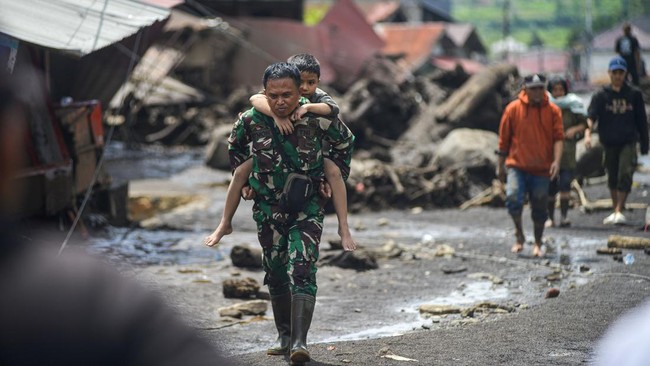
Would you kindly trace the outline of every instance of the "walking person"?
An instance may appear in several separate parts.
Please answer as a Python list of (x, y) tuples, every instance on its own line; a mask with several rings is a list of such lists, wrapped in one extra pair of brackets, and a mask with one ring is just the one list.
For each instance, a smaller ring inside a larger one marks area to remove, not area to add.
[[(248, 159), (252, 158), (252, 171), (248, 186), (244, 188), (244, 196), (254, 196), (253, 217), (257, 224), (258, 237), (263, 253), (263, 266), (266, 273), (264, 282), (269, 288), (278, 336), (278, 343), (266, 352), (272, 355), (290, 354), (291, 363), (299, 365), (310, 360), (306, 339), (314, 311), (317, 290), (316, 275), (324, 214), (323, 207), (324, 201), (313, 188), (322, 184), (324, 177), (323, 143), (328, 142), (331, 147), (329, 159), (342, 168), (343, 179), (347, 179), (353, 146), (354, 137), (348, 128), (338, 119), (308, 113), (294, 123), (294, 133), (282, 136), (272, 118), (252, 108), (242, 114), (235, 123), (228, 141), (231, 164), (234, 170)], [(300, 95), (301, 74), (295, 65), (287, 63), (275, 63), (266, 68), (263, 78), (264, 93), (274, 115), (283, 118), (292, 115), (298, 107), (309, 101)], [(306, 180), (295, 184), (301, 189), (294, 192), (289, 182), (296, 182), (297, 172)]]
[(632, 33), (631, 25), (626, 22), (623, 26), (623, 35), (616, 39), (615, 50), (626, 62), (628, 73), (632, 80), (632, 83), (637, 86), (639, 85), (639, 77), (641, 73), (641, 65), (642, 67), (640, 52), (641, 48), (638, 40)]
[(547, 216), (547, 208), (549, 181), (558, 175), (562, 153), (564, 135), (560, 108), (550, 103), (545, 91), (546, 80), (543, 75), (535, 74), (524, 77), (523, 89), (516, 100), (507, 105), (500, 122), (499, 133), (497, 175), (502, 182), (506, 182), (506, 206), (515, 226), (515, 243), (510, 251), (517, 253), (522, 252), (525, 239), (522, 224), (522, 216), (524, 200), (527, 194), (531, 208), (531, 215), (534, 226), (534, 239), (533, 256), (542, 257), (543, 253), (541, 249), (544, 226)]
[[(603, 225), (624, 224), (628, 221), (622, 212), (633, 181), (633, 176), (637, 163), (637, 142), (640, 143), (640, 150), (642, 155), (647, 155), (649, 146), (648, 124), (643, 97), (641, 91), (625, 82), (628, 68), (627, 62), (621, 57), (617, 56), (610, 61), (608, 69), (610, 84), (604, 87), (593, 95), (588, 111), (588, 125), (592, 127), (597, 124), (600, 141), (604, 148), (604, 164), (608, 179), (608, 186), (612, 200), (613, 212), (603, 220)], [(591, 148), (591, 128), (585, 131), (585, 143), (587, 147)]]
[(556, 197), (559, 191), (560, 199), (560, 208), (561, 214), (559, 224), (560, 227), (569, 227), (571, 223), (567, 216), (570, 202), (571, 183), (574, 179), (576, 166), (576, 146), (577, 142), (582, 136), (587, 127), (586, 114), (586, 110), (582, 101), (578, 96), (573, 93), (569, 93), (569, 86), (567, 80), (561, 77), (552, 78), (548, 85), (548, 90), (551, 94), (550, 101), (561, 109), (564, 132), (564, 142), (562, 155), (560, 163), (560, 170), (557, 178), (550, 181), (548, 203), (548, 219), (545, 226), (550, 227), (555, 226), (555, 219), (554, 215), (556, 202)]

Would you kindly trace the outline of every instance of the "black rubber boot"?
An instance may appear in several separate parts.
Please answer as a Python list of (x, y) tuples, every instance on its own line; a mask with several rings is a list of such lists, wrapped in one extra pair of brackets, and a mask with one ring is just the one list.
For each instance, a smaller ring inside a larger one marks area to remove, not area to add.
[(290, 291), (284, 294), (271, 297), (271, 301), (274, 317), (275, 324), (278, 331), (278, 338), (275, 345), (267, 350), (267, 355), (285, 355), (289, 353), (291, 341), (291, 307), (292, 297)]
[(292, 365), (302, 365), (306, 362), (310, 362), (310, 355), (307, 349), (307, 334), (310, 326), (315, 305), (315, 297), (307, 294), (297, 294), (292, 297), (291, 316), (291, 352), (290, 359)]

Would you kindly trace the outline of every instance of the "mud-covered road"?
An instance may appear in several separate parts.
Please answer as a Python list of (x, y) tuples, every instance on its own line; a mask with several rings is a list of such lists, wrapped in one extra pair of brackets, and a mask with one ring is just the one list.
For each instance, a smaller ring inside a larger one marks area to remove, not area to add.
[[(360, 272), (324, 265), (319, 268), (317, 305), (309, 339), (315, 346), (315, 358), (336, 360), (337, 364), (396, 364), (394, 360), (381, 358), (380, 347), (363, 359), (356, 351), (339, 351), (362, 340), (391, 340), (383, 337), (408, 334), (430, 338), (451, 332), (464, 332), (493, 322), (500, 328), (545, 311), (555, 302), (565, 301), (616, 273), (624, 274), (647, 268), (649, 262), (642, 251), (632, 251), (637, 259), (631, 267), (596, 253), (596, 248), (605, 247), (608, 234), (649, 236), (641, 231), (646, 211), (640, 210), (626, 212), (630, 225), (619, 227), (604, 227), (601, 222), (606, 212), (587, 214), (572, 209), (570, 216), (574, 225), (567, 229), (552, 228), (547, 230), (547, 256), (542, 260), (530, 257), (530, 245), (519, 255), (509, 253), (514, 231), (505, 209), (475, 208), (464, 211), (453, 209), (423, 211), (415, 207), (410, 210), (355, 213), (350, 218), (354, 238), (364, 249), (380, 251), (387, 245), (402, 251), (398, 257), (378, 259), (379, 269)], [(243, 301), (223, 298), (222, 283), (224, 279), (250, 277), (262, 284), (263, 272), (233, 267), (228, 253), (235, 244), (257, 245), (250, 202), (242, 202), (234, 220), (235, 232), (225, 238), (217, 249), (202, 247), (202, 238), (213, 230), (220, 217), (229, 173), (202, 168), (198, 154), (188, 158), (184, 152), (170, 157), (164, 154), (159, 158), (179, 165), (165, 177), (147, 178), (147, 171), (138, 171), (142, 178), (130, 183), (130, 196), (169, 197), (190, 196), (189, 203), (146, 220), (147, 229), (110, 228), (103, 237), (92, 238), (90, 248), (116, 264), (125, 272), (159, 291), (187, 320), (226, 353), (247, 364), (287, 364), (282, 358), (268, 359), (262, 352), (275, 338), (271, 309), (262, 317), (245, 317), (240, 320), (219, 317), (217, 309)], [(453, 305), (464, 308), (487, 301), (513, 311), (484, 311), (467, 318), (455, 314), (430, 318), (421, 316), (417, 308), (423, 304)], [(330, 250), (328, 241), (336, 238), (336, 217), (326, 216), (321, 258), (337, 253)], [(552, 360), (583, 362), (589, 358), (591, 341), (578, 350), (564, 353)], [(636, 184), (629, 202), (647, 202), (646, 185)], [(585, 188), (589, 199), (607, 198), (605, 187), (601, 184)], [(623, 309), (634, 305), (648, 293), (648, 280), (630, 277), (629, 281), (638, 281), (644, 290)], [(545, 299), (546, 291), (552, 287), (560, 289), (560, 298)], [(410, 358), (424, 360), (427, 350), (413, 350)], [(527, 239), (532, 240), (532, 224), (526, 216)], [(490, 339), (489, 330), (482, 341), (499, 345), (503, 340)], [(598, 338), (606, 325), (601, 324), (592, 337), (592, 341)], [(453, 249), (452, 255), (436, 256), (438, 251)], [(107, 169), (122, 169), (115, 158)], [(643, 183), (645, 175), (637, 175)], [(474, 364), (468, 360), (458, 364)]]

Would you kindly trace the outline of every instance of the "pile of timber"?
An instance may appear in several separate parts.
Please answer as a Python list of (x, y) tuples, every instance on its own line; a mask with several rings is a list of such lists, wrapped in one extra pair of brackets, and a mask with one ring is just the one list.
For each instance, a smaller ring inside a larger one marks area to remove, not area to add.
[(390, 207), (396, 208), (429, 207), (451, 207), (456, 206), (467, 199), (469, 190), (468, 180), (466, 171), (461, 168), (449, 168), (445, 169), (438, 167), (414, 169), (410, 167), (398, 167), (384, 163), (378, 160), (368, 159), (366, 160), (353, 160), (352, 171), (347, 183), (351, 187), (348, 191), (348, 197), (351, 211), (357, 211), (365, 209), (378, 209)]

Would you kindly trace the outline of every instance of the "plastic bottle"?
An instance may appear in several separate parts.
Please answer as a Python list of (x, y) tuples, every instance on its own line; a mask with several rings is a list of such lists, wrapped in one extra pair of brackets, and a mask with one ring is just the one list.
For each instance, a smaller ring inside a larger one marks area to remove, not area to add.
[(623, 260), (624, 264), (629, 265), (633, 264), (635, 260), (633, 254), (629, 253), (623, 257)]

